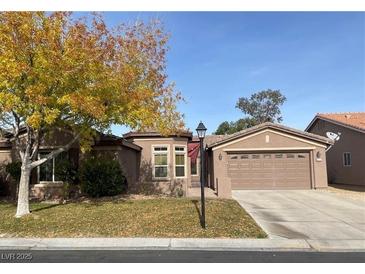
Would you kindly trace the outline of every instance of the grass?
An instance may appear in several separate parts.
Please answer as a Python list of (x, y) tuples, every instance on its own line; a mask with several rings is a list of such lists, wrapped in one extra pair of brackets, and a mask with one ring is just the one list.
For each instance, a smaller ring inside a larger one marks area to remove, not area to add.
[(207, 230), (202, 229), (200, 225), (199, 214), (200, 203), (196, 200), (186, 199), (177, 199), (158, 198), (143, 200), (122, 200), (105, 202), (75, 203), (54, 205), (42, 203), (31, 203), (32, 214), (18, 219), (14, 217), (16, 205), (8, 203), (0, 203), (0, 236), (5, 237), (204, 237), (209, 238), (213, 237), (226, 238), (263, 238), (267, 236), (250, 216), (242, 209), (236, 201), (230, 200), (210, 199), (206, 200), (206, 218)]

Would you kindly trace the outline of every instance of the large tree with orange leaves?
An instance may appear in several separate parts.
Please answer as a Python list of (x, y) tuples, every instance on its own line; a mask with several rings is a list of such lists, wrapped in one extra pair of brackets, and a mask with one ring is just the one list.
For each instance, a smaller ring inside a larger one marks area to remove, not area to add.
[[(140, 22), (130, 25), (122, 24), (112, 29), (107, 27), (101, 15), (91, 14), (84, 18), (75, 19), (71, 13), (63, 12), (46, 13), (42, 12), (0, 12), (0, 126), (11, 132), (20, 155), (22, 165), (18, 199), (17, 218), (29, 213), (29, 181), (31, 170), (69, 148), (77, 140), (86, 148), (95, 130), (106, 131), (114, 124), (127, 125), (135, 129), (154, 128), (163, 133), (179, 130), (183, 127), (182, 117), (176, 109), (176, 103), (181, 99), (179, 94), (175, 92), (173, 86), (167, 83), (165, 68), (167, 44), (168, 38), (159, 23), (144, 24)], [(56, 127), (63, 128), (71, 128), (75, 138), (63, 147), (55, 150), (42, 160), (36, 158), (41, 137)]]

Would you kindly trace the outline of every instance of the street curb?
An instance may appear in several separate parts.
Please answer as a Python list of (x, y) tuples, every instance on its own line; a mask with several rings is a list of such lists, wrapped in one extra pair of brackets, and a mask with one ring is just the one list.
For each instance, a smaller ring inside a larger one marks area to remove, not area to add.
[(293, 250), (302, 251), (309, 251), (312, 249), (308, 243), (304, 240), (300, 239), (209, 239), (203, 238), (199, 239), (187, 238), (172, 238), (171, 241), (171, 249), (180, 250), (242, 250), (249, 251), (247, 250), (256, 251), (280, 251), (295, 251)]
[(0, 250), (191, 250), (214, 251), (310, 251), (324, 251), (328, 252), (339, 251), (347, 252), (360, 251), (365, 252), (365, 240), (318, 240), (296, 239), (218, 239), (196, 238), (0, 238)]
[(16, 250), (20, 250), (24, 249), (29, 250), (163, 250), (167, 250), (170, 245), (170, 239), (166, 238), (8, 238), (4, 239), (0, 239), (0, 249), (7, 250), (11, 249)]

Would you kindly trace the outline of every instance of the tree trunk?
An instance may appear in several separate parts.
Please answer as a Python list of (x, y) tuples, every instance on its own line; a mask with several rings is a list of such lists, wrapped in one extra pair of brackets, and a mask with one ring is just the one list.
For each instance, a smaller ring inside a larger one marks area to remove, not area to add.
[(31, 154), (29, 153), (31, 145), (30, 137), (28, 138), (29, 144), (28, 142), (25, 151), (21, 151), (20, 155), (22, 160), (21, 172), (21, 176), (19, 184), (18, 198), (17, 211), (15, 217), (18, 218), (30, 213), (29, 206), (29, 189), (30, 177), (32, 169), (55, 157), (62, 152), (68, 150), (75, 141), (79, 139), (80, 133), (79, 133), (66, 145), (58, 149), (51, 152), (44, 158), (32, 162), (33, 154), (38, 151), (33, 149), (33, 153)]
[(18, 200), (17, 207), (17, 211), (15, 217), (17, 217), (18, 218), (30, 213), (29, 206), (29, 183), (30, 179), (31, 167), (29, 163), (22, 163), (21, 170), (21, 176), (19, 184)]

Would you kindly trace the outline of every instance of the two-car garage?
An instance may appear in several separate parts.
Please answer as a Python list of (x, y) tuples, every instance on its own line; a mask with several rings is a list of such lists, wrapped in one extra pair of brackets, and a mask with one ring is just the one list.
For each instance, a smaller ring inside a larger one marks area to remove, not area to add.
[(257, 189), (261, 190), (272, 189), (305, 189), (327, 187), (327, 179), (326, 160), (325, 156), (326, 150), (333, 142), (329, 139), (316, 135), (272, 123), (265, 123), (258, 126), (247, 129), (213, 143), (208, 144), (208, 176), (209, 186), (216, 190), (219, 197), (231, 197), (231, 190)]
[(279, 152), (273, 153), (269, 152), (259, 153), (232, 153), (228, 154), (228, 175), (231, 180), (231, 186), (232, 190), (247, 189), (274, 189), (278, 188), (283, 189), (311, 189), (309, 153), (307, 152)]

